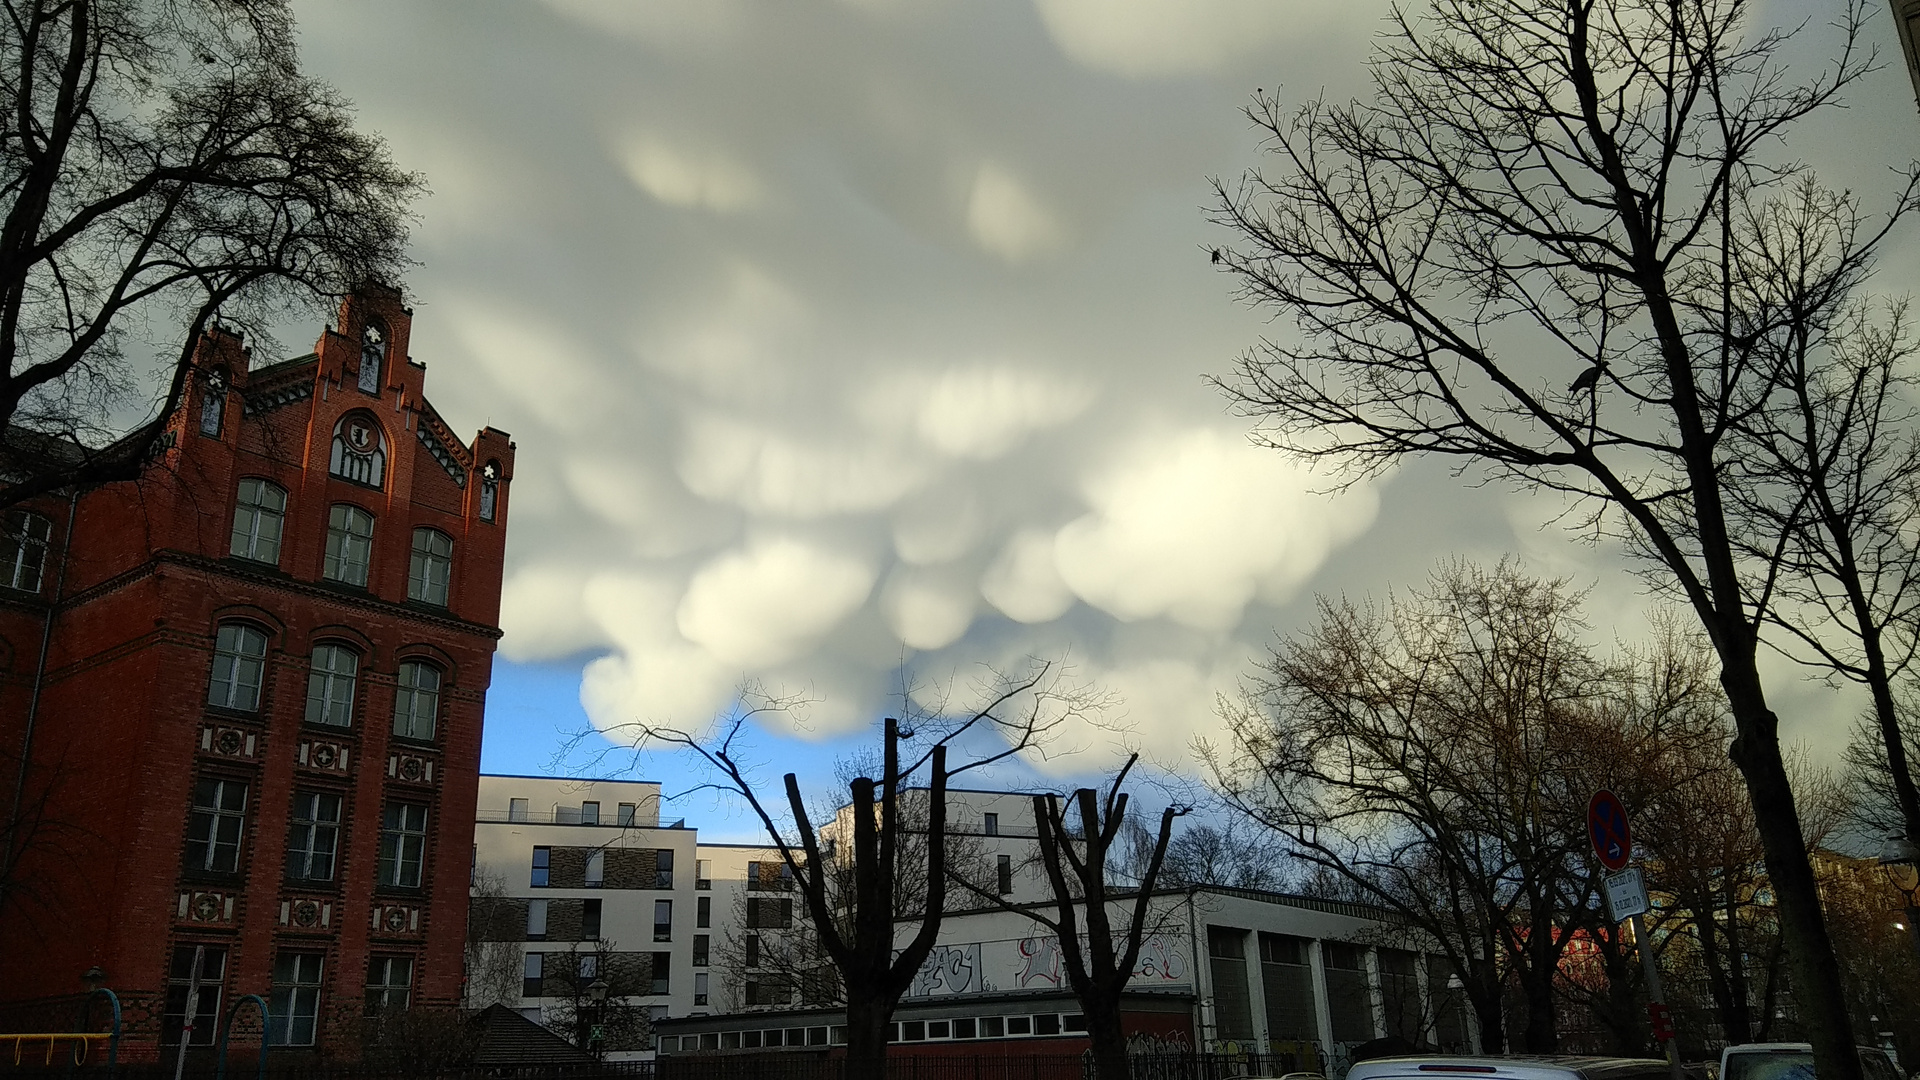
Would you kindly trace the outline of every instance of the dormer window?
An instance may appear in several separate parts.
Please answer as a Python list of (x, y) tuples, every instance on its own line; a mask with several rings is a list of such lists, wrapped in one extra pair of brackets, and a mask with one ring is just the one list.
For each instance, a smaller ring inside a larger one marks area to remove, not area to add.
[(376, 323), (370, 321), (363, 330), (363, 340), (358, 377), (358, 388), (363, 392), (378, 395), (381, 387), (381, 372), (386, 351), (386, 340), (384, 330)]
[(386, 458), (383, 433), (377, 424), (365, 414), (355, 413), (342, 418), (336, 426), (332, 444), (330, 471), (333, 476), (375, 488), (383, 487)]

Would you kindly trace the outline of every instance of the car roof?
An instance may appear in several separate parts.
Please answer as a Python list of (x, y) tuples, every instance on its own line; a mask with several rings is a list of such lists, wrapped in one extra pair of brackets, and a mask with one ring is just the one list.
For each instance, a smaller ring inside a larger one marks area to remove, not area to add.
[(1666, 1060), (1561, 1055), (1467, 1056), (1422, 1055), (1371, 1059), (1354, 1065), (1348, 1074), (1349, 1080), (1376, 1080), (1388, 1077), (1420, 1078), (1434, 1080), (1452, 1075), (1456, 1077), (1483, 1076), (1508, 1080), (1563, 1080), (1569, 1076), (1598, 1080), (1664, 1073), (1668, 1067)]

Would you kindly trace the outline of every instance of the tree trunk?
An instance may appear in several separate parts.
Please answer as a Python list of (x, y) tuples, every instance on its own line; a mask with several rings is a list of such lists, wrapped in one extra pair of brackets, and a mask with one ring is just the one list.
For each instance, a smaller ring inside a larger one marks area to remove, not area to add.
[(1094, 1067), (1091, 1080), (1132, 1080), (1125, 1035), (1122, 1027), (1118, 995), (1091, 995), (1083, 1002)]
[(845, 1080), (885, 1080), (890, 1014), (886, 1003), (864, 994), (857, 994), (851, 984), (848, 988), (847, 1019), (847, 1050)]
[(1490, 994), (1469, 991), (1467, 996), (1477, 1022), (1480, 1048), (1480, 1053), (1488, 1055), (1498, 1055), (1506, 1052), (1502, 996), (1496, 986)]
[(1858, 1059), (1840, 971), (1826, 927), (1791, 788), (1777, 740), (1778, 717), (1766, 706), (1756, 667), (1749, 652), (1739, 666), (1725, 662), (1721, 676), (1739, 732), (1729, 753), (1745, 779), (1764, 851), (1766, 866), (1793, 977), (1794, 999), (1814, 1049), (1815, 1073), (1824, 1080), (1861, 1080), (1861, 1065)]
[(1554, 1000), (1554, 969), (1550, 967), (1544, 970), (1535, 970), (1522, 977), (1522, 989), (1526, 999), (1527, 1025), (1524, 1035), (1527, 1052), (1541, 1054), (1552, 1054), (1558, 1050), (1556, 1004)]

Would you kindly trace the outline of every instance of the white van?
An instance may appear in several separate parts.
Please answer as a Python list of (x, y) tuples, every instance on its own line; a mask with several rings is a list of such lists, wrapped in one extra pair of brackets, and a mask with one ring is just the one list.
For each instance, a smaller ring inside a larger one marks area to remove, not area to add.
[(1542, 1055), (1509, 1056), (1412, 1056), (1371, 1059), (1353, 1065), (1346, 1080), (1522, 1080), (1670, 1080), (1669, 1063), (1663, 1059), (1643, 1059)]
[[(1753, 1043), (1729, 1046), (1722, 1051), (1719, 1080), (1815, 1080), (1811, 1043)], [(1884, 1050), (1861, 1046), (1858, 1050), (1865, 1080), (1903, 1080), (1902, 1075)]]

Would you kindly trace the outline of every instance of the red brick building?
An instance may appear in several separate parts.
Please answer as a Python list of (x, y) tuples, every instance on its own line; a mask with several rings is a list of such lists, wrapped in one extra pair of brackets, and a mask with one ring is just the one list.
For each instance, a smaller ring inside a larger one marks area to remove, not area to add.
[(31, 746), (17, 837), (27, 852), (0, 924), (0, 1003), (76, 993), (93, 967), (126, 1007), (125, 1060), (177, 1045), (196, 953), (202, 978), (193, 1042), (212, 1042), (216, 1019), (243, 993), (273, 1002), (273, 1042), (335, 1058), (356, 1054), (365, 1015), (405, 1005), (453, 1005), (459, 1000), (483, 707), (495, 645), (514, 444), (491, 427), (463, 444), (424, 397), (425, 368), (407, 356), (411, 314), (395, 292), (372, 290), (348, 300), (311, 355), (255, 368), (237, 336), (216, 330), (200, 341), (186, 401), (144, 477), (0, 514), (0, 744), (11, 759)]

